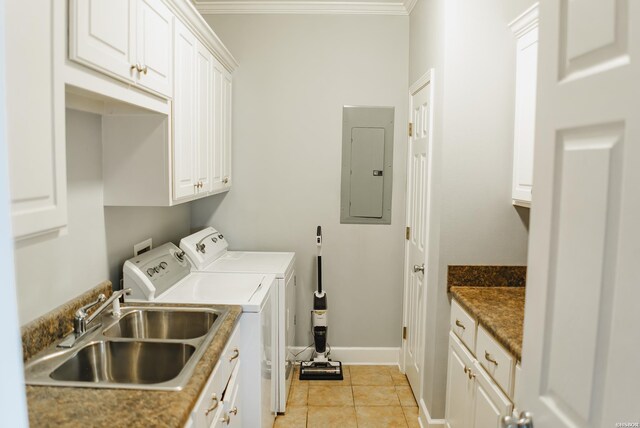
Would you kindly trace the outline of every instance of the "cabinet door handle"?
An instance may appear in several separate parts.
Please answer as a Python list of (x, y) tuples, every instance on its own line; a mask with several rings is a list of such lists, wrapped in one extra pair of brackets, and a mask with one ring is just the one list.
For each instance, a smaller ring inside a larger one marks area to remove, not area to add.
[(468, 372), (468, 376), (470, 380), (474, 379), (476, 376), (476, 374), (472, 373), (471, 369), (469, 369)]
[(238, 411), (238, 409), (235, 405), (232, 410), (229, 411), (230, 414), (237, 415)]
[(223, 183), (226, 184), (228, 183), (229, 179), (230, 178), (226, 177), (223, 179)]
[(221, 418), (221, 422), (224, 423), (226, 423), (228, 425), (230, 421), (230, 418), (228, 414), (226, 414)]
[(466, 328), (462, 322), (460, 322), (457, 318), (455, 324), (455, 325), (463, 329), (464, 330), (466, 330)]
[(239, 357), (240, 353), (238, 349), (239, 348), (234, 348), (233, 353), (234, 354), (230, 357), (229, 358), (229, 362), (230, 362)]
[(486, 350), (485, 352), (485, 359), (489, 362), (495, 364), (497, 366), (498, 366), (498, 362), (494, 359), (493, 358)]
[(140, 71), (145, 75), (147, 75), (148, 69), (147, 65), (143, 66), (145, 67), (142, 67)]
[(217, 397), (217, 394), (214, 393), (212, 396), (211, 401), (212, 399), (212, 404), (205, 412), (205, 416), (207, 416), (214, 410), (218, 407), (219, 401)]

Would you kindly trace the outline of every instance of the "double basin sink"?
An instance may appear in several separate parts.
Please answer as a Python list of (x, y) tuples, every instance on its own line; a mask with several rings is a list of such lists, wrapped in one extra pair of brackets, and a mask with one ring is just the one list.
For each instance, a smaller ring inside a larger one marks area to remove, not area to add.
[(181, 390), (190, 378), (197, 363), (215, 335), (220, 325), (228, 313), (228, 309), (177, 307), (128, 306), (121, 309), (121, 315), (117, 317), (110, 312), (94, 320), (94, 330), (80, 338), (71, 348), (61, 349), (54, 344), (25, 365), (25, 378), (27, 384), (35, 385), (170, 390)]

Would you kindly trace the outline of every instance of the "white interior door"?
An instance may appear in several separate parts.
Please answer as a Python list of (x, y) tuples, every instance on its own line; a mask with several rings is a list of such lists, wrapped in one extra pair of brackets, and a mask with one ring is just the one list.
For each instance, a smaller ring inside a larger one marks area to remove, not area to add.
[(428, 184), (429, 149), (431, 138), (431, 95), (432, 91), (430, 73), (411, 88), (410, 95), (410, 111), (413, 130), (409, 140), (407, 192), (407, 224), (410, 229), (406, 245), (405, 262), (405, 306), (404, 313), (406, 330), (406, 337), (403, 343), (405, 368), (406, 374), (413, 391), (419, 394), (422, 375), (424, 324), (426, 255), (428, 232), (427, 228)]
[(531, 222), (522, 368), (522, 410), (532, 411), (535, 428), (590, 427), (614, 427), (618, 423), (640, 423), (640, 382), (638, 311), (640, 290), (640, 151), (640, 3), (626, 0), (541, 1), (538, 97), (534, 175), (535, 199)]

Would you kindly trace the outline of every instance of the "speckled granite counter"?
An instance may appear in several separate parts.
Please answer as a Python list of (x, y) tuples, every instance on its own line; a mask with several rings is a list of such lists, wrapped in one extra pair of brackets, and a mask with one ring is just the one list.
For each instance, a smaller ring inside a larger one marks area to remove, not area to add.
[[(241, 313), (241, 306), (231, 306), (228, 316), (224, 320), (215, 336), (195, 368), (192, 376), (182, 391), (152, 391), (146, 390), (27, 386), (27, 394), (29, 421), (31, 427), (75, 427), (79, 426), (102, 427), (148, 427), (152, 426), (181, 427), (185, 424), (199, 395), (214, 367)], [(220, 305), (170, 305), (154, 305), (155, 306), (178, 306), (185, 307), (194, 306), (220, 308)]]
[(461, 306), (482, 325), (508, 350), (519, 360), (521, 359), (525, 300), (525, 287), (485, 287), (456, 286), (449, 288), (452, 295)]

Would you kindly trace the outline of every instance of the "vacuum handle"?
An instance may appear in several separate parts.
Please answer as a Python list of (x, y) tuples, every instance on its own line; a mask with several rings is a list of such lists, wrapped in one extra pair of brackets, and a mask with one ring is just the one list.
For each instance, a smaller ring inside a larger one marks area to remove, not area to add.
[(316, 243), (318, 247), (317, 265), (318, 279), (317, 277), (318, 283), (318, 292), (321, 296), (322, 292), (322, 255), (321, 251), (322, 241), (322, 236), (321, 225), (317, 226), (316, 239)]

